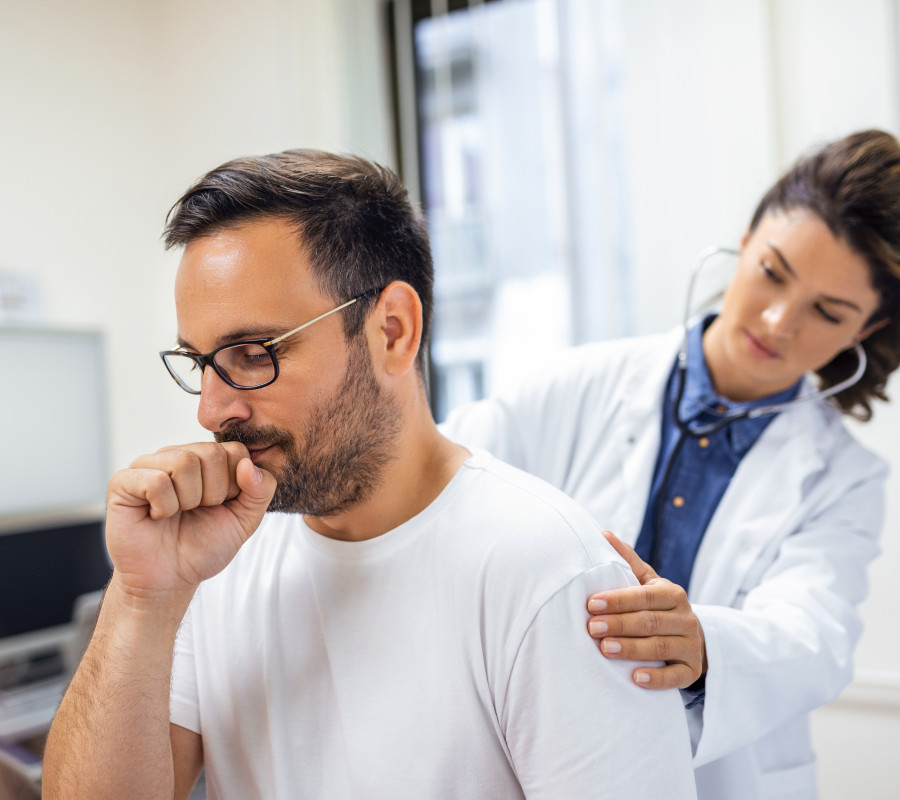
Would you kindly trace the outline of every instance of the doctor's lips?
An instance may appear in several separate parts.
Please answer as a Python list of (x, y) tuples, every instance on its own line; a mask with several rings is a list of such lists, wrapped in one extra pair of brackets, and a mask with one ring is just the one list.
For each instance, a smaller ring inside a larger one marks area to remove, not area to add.
[(745, 329), (744, 333), (746, 337), (752, 353), (758, 357), (776, 359), (781, 358), (782, 354), (777, 350), (767, 344), (762, 340)]

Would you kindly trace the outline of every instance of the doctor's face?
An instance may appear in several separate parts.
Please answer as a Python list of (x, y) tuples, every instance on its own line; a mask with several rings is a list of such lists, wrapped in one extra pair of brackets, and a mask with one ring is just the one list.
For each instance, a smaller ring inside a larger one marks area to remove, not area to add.
[(807, 372), (817, 370), (832, 360), (835, 355), (866, 337), (872, 330), (865, 326), (878, 307), (879, 297), (871, 285), (869, 269), (864, 259), (842, 240), (835, 238), (821, 218), (804, 209), (767, 213), (754, 231), (744, 236), (737, 271), (724, 297), (722, 311), (704, 334), (703, 347), (716, 391), (734, 401), (754, 400), (789, 388)]

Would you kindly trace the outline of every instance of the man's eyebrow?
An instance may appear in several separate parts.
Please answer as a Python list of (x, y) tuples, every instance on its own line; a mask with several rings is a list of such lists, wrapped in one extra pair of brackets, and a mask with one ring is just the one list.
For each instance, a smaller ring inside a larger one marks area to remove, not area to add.
[[(773, 242), (770, 241), (766, 243), (775, 253), (786, 271), (792, 276), (796, 278), (796, 274), (787, 261), (783, 254)], [(856, 304), (846, 299), (823, 295), (822, 299), (830, 303), (845, 306), (853, 309), (859, 312), (863, 310)]]
[[(282, 331), (276, 328), (268, 327), (250, 327), (246, 328), (238, 329), (219, 335), (215, 341), (214, 349), (223, 345), (237, 342), (249, 339), (266, 339), (275, 338), (290, 329), (286, 328)], [(195, 350), (186, 340), (179, 336), (177, 339), (178, 346), (186, 349)]]

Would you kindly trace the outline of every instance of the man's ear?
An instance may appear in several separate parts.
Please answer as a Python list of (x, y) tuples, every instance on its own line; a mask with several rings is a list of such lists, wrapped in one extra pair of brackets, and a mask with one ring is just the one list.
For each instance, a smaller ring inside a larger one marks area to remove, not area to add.
[(384, 370), (388, 375), (399, 376), (414, 368), (421, 343), (423, 322), (422, 304), (418, 295), (410, 284), (400, 281), (393, 281), (382, 291), (369, 320), (371, 335), (373, 358), (382, 362)]

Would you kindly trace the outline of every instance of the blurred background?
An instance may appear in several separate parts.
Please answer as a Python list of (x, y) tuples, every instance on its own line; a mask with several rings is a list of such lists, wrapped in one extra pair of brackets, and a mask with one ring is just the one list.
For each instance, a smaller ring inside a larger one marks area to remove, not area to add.
[[(436, 263), (436, 306), (430, 382), (435, 415), (503, 385), (558, 348), (589, 340), (662, 331), (681, 322), (688, 275), (697, 252), (711, 244), (737, 245), (760, 194), (797, 156), (831, 139), (868, 126), (900, 132), (900, 0), (471, 0), (219, 0), (0, 0), (0, 349), (9, 364), (40, 331), (46, 355), (27, 357), (30, 368), (0, 371), (2, 422), (12, 445), (3, 458), (0, 533), (24, 530), (36, 516), (98, 506), (107, 476), (141, 454), (175, 442), (210, 438), (195, 420), (196, 400), (175, 388), (156, 355), (176, 339), (172, 287), (178, 255), (164, 252), (159, 238), (168, 208), (194, 178), (229, 158), (304, 146), (357, 153), (397, 168), (427, 213)], [(873, 423), (853, 429), (894, 465), (882, 557), (873, 569), (856, 680), (840, 699), (813, 716), (822, 798), (895, 797), (900, 776), (891, 746), (900, 734), (900, 657), (893, 583), (900, 566), (900, 404), (877, 407)], [(0, 688), (2, 692), (3, 618), (19, 613), (0, 592)]]

